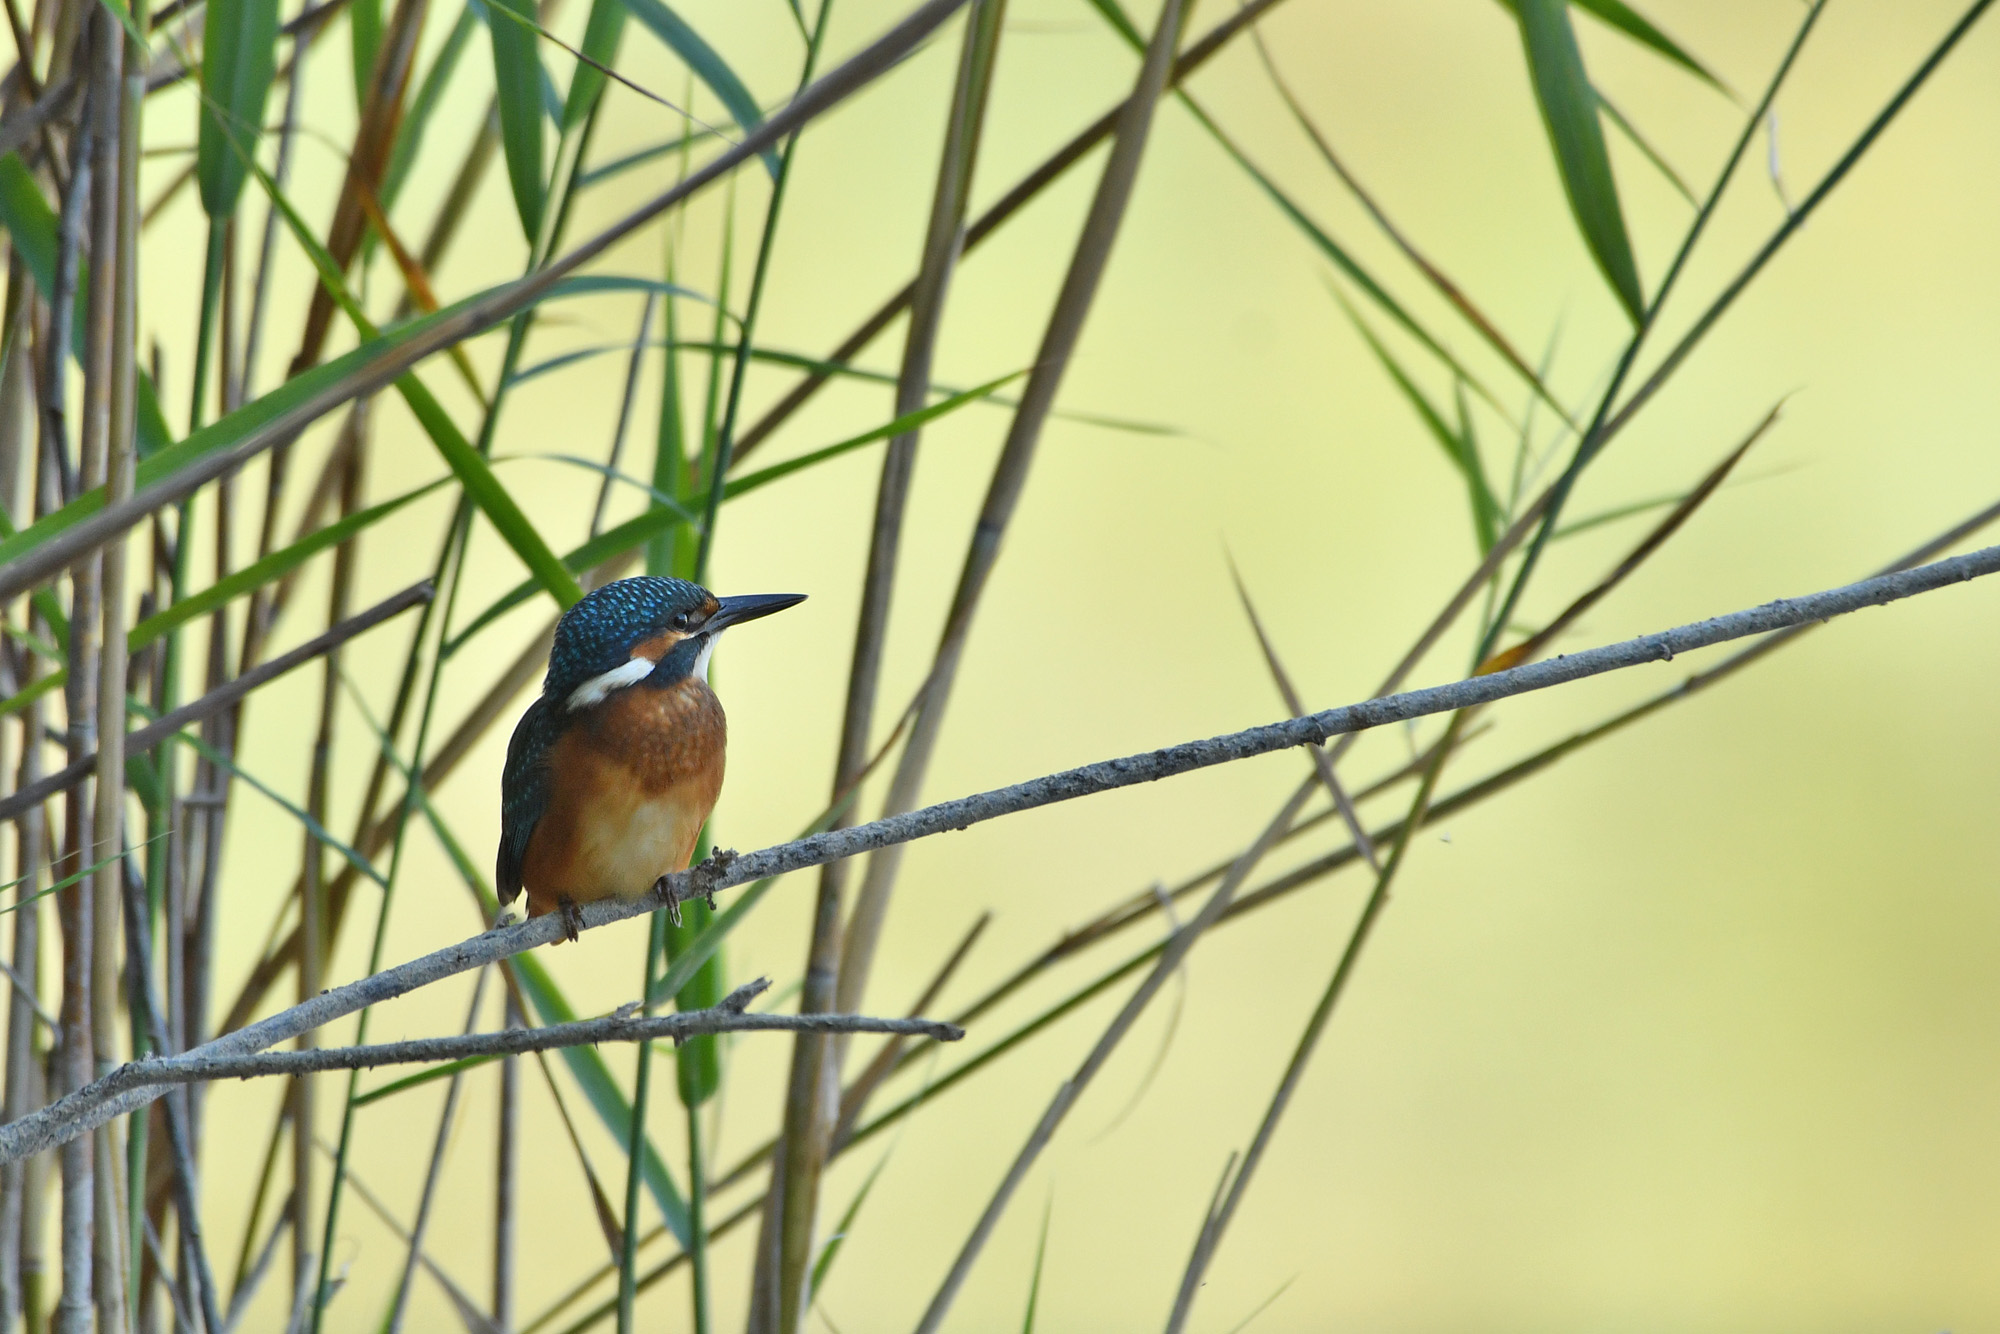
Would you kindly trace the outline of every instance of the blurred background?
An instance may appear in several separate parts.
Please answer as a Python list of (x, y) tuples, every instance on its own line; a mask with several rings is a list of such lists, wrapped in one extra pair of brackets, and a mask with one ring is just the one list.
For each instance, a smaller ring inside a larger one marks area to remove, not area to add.
[[(1199, 1295), (1192, 1330), (1981, 1329), (2000, 1322), (2000, 819), (2000, 584), (1989, 581), (1850, 617), (1414, 836), (1389, 904)], [(1231, 581), (1232, 560), (1309, 709), (1366, 698), (1480, 559), (1464, 482), (1354, 319), (1449, 417), (1454, 378), (1367, 299), (1186, 107), (1169, 97), (973, 634), (923, 796), (938, 801), (1085, 762), (1270, 721), (1286, 713)], [(1683, 493), (1781, 402), (1778, 421), (1664, 549), (1560, 638), (1570, 650), (1861, 578), (2000, 497), (1999, 32), (1973, 31), (1581, 482), (1567, 512), (1580, 518)], [(1072, 1112), (974, 1267), (948, 1329), (1039, 1328), (1154, 1329), (1164, 1318), (1225, 1159), (1248, 1142), (1371, 884), (1354, 864), (1205, 936)], [(1288, 0), (1258, 26), (1299, 105), (1394, 222), (1586, 419), (1632, 329), (1572, 218), (1512, 14), (1490, 0)], [(1310, 770), (1287, 753), (992, 822), (910, 848), (865, 1008), (902, 1014), (982, 912), (992, 921), (929, 1013), (945, 1016), (1107, 906), (1235, 856)], [(708, 580), (719, 593), (804, 591), (804, 607), (732, 637), (714, 666), (733, 744), (714, 839), (746, 851), (794, 836), (827, 801), (880, 456), (877, 444), (729, 505)], [(807, 1325), (843, 1334), (912, 1326), (1035, 1120), (1123, 1000), (1121, 982), (828, 1169), (821, 1237), (865, 1188)], [(915, 271), (964, 19), (799, 141), (756, 333), (766, 347), (819, 358)], [(1827, 6), (1639, 360), (1648, 371), (1851, 145), (1964, 11), (1919, 0)], [(1231, 141), (1494, 392), (1469, 410), (1489, 473), (1504, 485), (1526, 421), (1525, 495), (1554, 479), (1575, 443), (1333, 176), (1247, 39), (1231, 44), (1186, 85)], [(1715, 75), (1713, 85), (1579, 8), (1574, 23), (1589, 76), (1694, 195), (1705, 198), (1807, 6), (1650, 0), (1644, 15)], [(601, 477), (550, 455), (605, 456), (643, 298), (627, 291), (550, 305), (525, 360), (600, 350), (517, 387), (494, 441), (498, 475), (559, 551), (581, 541)], [(1139, 57), (1088, 3), (1010, 0), (972, 197), (975, 212), (1131, 89)], [(961, 263), (938, 343), (936, 383), (962, 389), (1030, 366), (1101, 166), (1100, 151)], [(877, 716), (888, 719), (924, 678), (1010, 411), (981, 401), (925, 428)], [(539, 1313), (606, 1257), (557, 1107), (528, 1086), (518, 1309)], [(1442, 795), (1647, 698), (1728, 653), (1722, 649), (1502, 703), (1445, 769)], [(261, 955), (299, 855), (296, 819), (247, 790), (232, 807), (216, 975), (235, 980)], [(497, 1080), (468, 1076), (427, 1249), (468, 1290), (485, 1288)], [(743, 301), (771, 185), (748, 169), (673, 222), (675, 279), (690, 289)], [(802, 28), (782, 0), (685, 0), (675, 8), (772, 108), (797, 82)], [(267, 1080), (212, 1091), (205, 1191), (219, 1250), (234, 1251), (281, 1088)], [(332, 211), (357, 113), (339, 19), (306, 83), (290, 190), (315, 227)], [(414, 1207), (444, 1094), (436, 1082), (358, 1111), (350, 1170), (400, 1218)], [(436, 838), (408, 837), (381, 956), (394, 963), (478, 931), (479, 909)], [(731, 1164), (777, 1129), (791, 1042), (754, 1035), (728, 1043), (710, 1150)], [(1654, 292), (1696, 210), (1627, 136), (1607, 140), (1643, 289)], [(920, 1088), (1166, 930), (1162, 922), (1051, 971), (901, 1076), (894, 1098)], [(339, 1224), (327, 1328), (372, 1329), (403, 1265), (395, 1230), (351, 1200)], [(806, 957), (812, 877), (783, 880), (725, 946), (727, 983), (769, 975), (788, 1009)], [(177, 336), (200, 301), (203, 212), (184, 191), (147, 234), (140, 320)], [(320, 684), (301, 672), (252, 701), (242, 767), (302, 802)], [(647, 925), (635, 920), (538, 953), (580, 1014), (603, 1013), (639, 994)], [(1514, 620), (1537, 629), (1618, 561), (1663, 513), (1657, 506), (1551, 544)], [(492, 94), (481, 28), (397, 206), (412, 232), (434, 209)], [(445, 300), (519, 274), (528, 249), (498, 162), (436, 283)], [(427, 570), (452, 501), (440, 491), (359, 539), (358, 606)], [(491, 865), (505, 737), (531, 685), (434, 797), (478, 868)], [(762, 467), (888, 422), (890, 385), (838, 380), (762, 447)], [(470, 644), (442, 679), (441, 717), (460, 716), (549, 616), (537, 596)], [(447, 475), (401, 402), (376, 405), (369, 499)], [(676, 113), (614, 84), (589, 150), (600, 163), (680, 135)], [(466, 976), (377, 1009), (371, 1040), (459, 1031), (474, 987)], [(579, 195), (569, 235), (587, 237), (673, 180), (669, 155)], [(404, 630), (357, 640), (345, 671), (379, 717), (409, 650)], [(476, 522), (459, 605), (480, 608), (524, 577), (507, 545)], [(615, 64), (631, 82), (682, 105), (687, 66), (634, 26)], [(1342, 770), (1356, 787), (1405, 765), (1442, 722), (1364, 736)], [(743, 1323), (753, 1227), (715, 1242), (717, 1326)], [(823, 69), (899, 18), (896, 0), (837, 0)], [(351, 725), (335, 750), (334, 828), (350, 827), (376, 739)], [(314, 279), (306, 258), (281, 244), (271, 327), (296, 328)], [(197, 102), (185, 87), (148, 103), (148, 144), (192, 143)], [(1478, 629), (1467, 620), (1421, 663), (1414, 685), (1465, 675)], [(597, 268), (659, 276), (666, 251), (659, 224), (616, 246)], [(639, 1328), (688, 1327), (681, 1273), (641, 1293)], [(578, 1106), (575, 1129), (616, 1193), (624, 1148)], [(641, 369), (631, 458), (649, 459), (661, 360)], [(1331, 823), (1275, 853), (1252, 885), (1341, 844)], [(407, 1327), (460, 1327), (443, 1289), (420, 1277)], [(351, 283), (385, 318), (401, 287), (381, 256)], [(799, 372), (767, 361), (748, 370), (747, 420)], [(366, 972), (371, 939), (350, 922), (327, 978)], [(425, 380), (467, 422), (471, 399), (439, 361)], [(281, 1329), (287, 1296), (270, 1283), (245, 1327)], [(892, 331), (854, 363), (894, 376), (901, 335)], [(678, 1147), (680, 1103), (656, 1096), (648, 1125)], [(1377, 825), (1405, 812), (1408, 784), (1362, 807)], [(327, 570), (309, 564), (297, 605), (323, 607)], [(186, 163), (165, 155), (146, 163), (147, 199)], [(345, 1080), (320, 1080), (324, 1125), (337, 1125)], [(586, 16), (573, 0), (547, 22), (574, 43)], [(291, 355), (288, 331), (266, 343), (264, 386)], [(490, 376), (505, 337), (488, 333), (468, 350)], [(610, 521), (640, 512), (643, 492), (615, 487)], [(680, 301), (683, 325), (708, 338), (708, 308)], [(423, 53), (445, 40), (448, 5), (427, 23)], [(602, 1058), (627, 1082), (635, 1053), (606, 1047)], [(574, 62), (542, 45), (558, 91)], [(1199, 5), (1191, 35), (1228, 16)]]

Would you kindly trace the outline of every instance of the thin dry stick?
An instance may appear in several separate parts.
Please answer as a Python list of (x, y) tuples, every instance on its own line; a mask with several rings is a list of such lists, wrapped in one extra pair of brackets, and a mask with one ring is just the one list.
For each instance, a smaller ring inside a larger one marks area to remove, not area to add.
[[(188, 726), (224, 710), (271, 680), (314, 659), (401, 612), (428, 600), (433, 593), (428, 582), (413, 585), (289, 652), (255, 668), (126, 736), (128, 754), (140, 754)], [(90, 773), (95, 753), (89, 754), (0, 802), (0, 819), (9, 819)]]
[[(1179, 0), (1168, 0), (1163, 8), (1133, 91), (1119, 118), (1112, 149), (1003, 446), (975, 526), (941, 640), (885, 803), (885, 813), (895, 815), (911, 809), (919, 798), (974, 619), (1036, 454), (1041, 434), (1121, 226), (1179, 35), (1183, 11)], [(901, 862), (901, 847), (891, 847), (871, 858), (847, 924), (837, 991), (837, 1007), (850, 1010), (860, 1006)]]
[[(1235, 564), (1230, 560), (1231, 576), (1242, 605), (1283, 702), (1293, 717), (1303, 716), (1307, 711), (1269, 636)], [(1308, 747), (1317, 774), (1359, 849), (1370, 865), (1379, 871), (1379, 859), (1349, 796), (1337, 775), (1332, 758), (1323, 746)]]
[[(901, 417), (920, 409), (928, 399), (935, 348), (952, 274), (963, 244), (965, 220), (1006, 0), (978, 0), (968, 18), (920, 264), (892, 416)], [(836, 826), (850, 825), (857, 803), (843, 800), (867, 767), (900, 546), (919, 433), (911, 430), (891, 439), (883, 458), (832, 788)], [(817, 1211), (820, 1177), (837, 1113), (840, 1053), (816, 1035), (801, 1035), (794, 1042), (777, 1174), (776, 1217), (764, 1225), (780, 1234), (780, 1287), (789, 1297), (803, 1286)], [(808, 1013), (839, 1009), (837, 989), (842, 949), (842, 909), (849, 864), (840, 860), (821, 868), (799, 1010)]]
[(618, 1041), (678, 1040), (705, 1034), (747, 1032), (885, 1033), (953, 1041), (963, 1038), (964, 1030), (943, 1021), (834, 1014), (809, 1015), (733, 1012), (724, 1007), (645, 1017), (614, 1016), (535, 1028), (511, 1029), (446, 1038), (415, 1039), (383, 1044), (270, 1052), (241, 1056), (184, 1056), (136, 1061), (117, 1068), (98, 1083), (115, 1096), (133, 1090), (149, 1090), (162, 1085), (358, 1069), (510, 1055)]
[(982, 1249), (1015, 1193), (1077, 1099), (1121, 1043), (1165, 981), (1175, 973), (1200, 936), (1221, 917), (1243, 881), (1281, 837), (1303, 807), (1307, 796), (1302, 789), (1281, 809), (1250, 848), (1246, 849), (1197, 915), (1167, 940), (1152, 970), (1123, 1005), (1071, 1078), (1062, 1084), (996, 1190), (917, 1326), (917, 1334), (935, 1334)]
[[(1308, 716), (1075, 768), (844, 830), (829, 830), (744, 855), (720, 853), (699, 867), (665, 877), (655, 891), (636, 900), (595, 902), (582, 909), (583, 927), (591, 929), (735, 886), (1039, 807), (1326, 740), (1336, 735), (1458, 710), (1684, 654), (1721, 643), (1831, 619), (2000, 572), (2000, 547), (1987, 547), (1961, 556), (1515, 668), (1341, 707)], [(493, 930), (338, 988), (209, 1043), (178, 1060), (233, 1058), (287, 1040), (299, 1032), (562, 936), (565, 926), (550, 914)], [(0, 1129), (0, 1163), (41, 1151), (159, 1096), (148, 1088), (121, 1092), (91, 1087)]]

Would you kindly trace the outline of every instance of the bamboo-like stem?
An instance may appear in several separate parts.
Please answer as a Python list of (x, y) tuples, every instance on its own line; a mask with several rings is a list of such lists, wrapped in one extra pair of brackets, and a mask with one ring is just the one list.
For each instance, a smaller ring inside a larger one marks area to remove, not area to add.
[[(952, 274), (963, 244), (966, 215), (1006, 0), (978, 0), (969, 13), (913, 300), (892, 415), (902, 417), (921, 408), (928, 398), (937, 339)], [(832, 788), (837, 803), (856, 785), (867, 762), (902, 533), (919, 434), (912, 430), (890, 440), (882, 465)], [(838, 1111), (839, 1053), (817, 1036), (802, 1035), (795, 1041), (776, 1178), (784, 1183), (777, 1199), (782, 1291), (802, 1286), (809, 1263), (822, 1168)], [(833, 862), (821, 868), (799, 1009), (807, 1013), (837, 1009), (845, 887), (850, 863)], [(856, 803), (845, 802), (835, 823), (850, 824)]]
[[(147, 51), (119, 25), (105, 24), (115, 132), (98, 150), (112, 149), (102, 182), (109, 184), (108, 226), (95, 229), (112, 241), (113, 287), (111, 322), (110, 407), (106, 503), (122, 502), (134, 488), (137, 448), (139, 175)], [(94, 897), (97, 916), (93, 1020), (101, 1027), (94, 1052), (101, 1069), (116, 1051), (122, 957), (110, 945), (122, 935), (125, 874), (134, 864), (107, 855), (125, 846), (125, 752), (127, 679), (128, 567), (123, 542), (113, 542), (104, 549), (102, 663), (100, 682), (100, 767), (96, 785), (95, 842), (105, 855)], [(100, 1132), (100, 1158), (110, 1166), (98, 1222), (108, 1266), (99, 1277), (100, 1332), (129, 1329), (135, 1312), (145, 1209), (146, 1117), (126, 1127), (113, 1123)], [(128, 11), (142, 33), (150, 22), (148, 0), (134, 0)], [(129, 1051), (144, 1050), (143, 1030), (130, 1034)], [(129, 1131), (129, 1154), (116, 1135), (121, 1128)]]
[[(493, 1261), (493, 1291), (490, 1322), (498, 1334), (512, 1334), (514, 1326), (514, 1277), (519, 1174), (520, 1076), (518, 1058), (504, 1058), (500, 1063), (500, 1081), (495, 1149), (496, 1154)], [(504, 1028), (511, 1029), (523, 1026), (523, 1017), (512, 987), (504, 989)]]
[[(36, 1028), (40, 983), (38, 890), (42, 865), (42, 808), (36, 807), (14, 823), (14, 876), (17, 886), (4, 1057), (4, 1095), (0, 1095), (0, 1119), (12, 1120), (40, 1103)], [(17, 252), (9, 257), (5, 315), (0, 338), (8, 352), (0, 369), (0, 513), (18, 527), (24, 510), (32, 516), (40, 469), (23, 465), (34, 460), (33, 383), (28, 335), (35, 313), (25, 266)], [(23, 1254), (26, 1222), (27, 1164), (0, 1167), (0, 1330), (13, 1331), (23, 1310)], [(32, 702), (21, 718), (21, 755), (16, 769), (0, 736), (0, 784), (9, 790), (40, 775), (42, 708)], [(9, 691), (31, 688), (42, 667), (29, 653), (3, 672)], [(22, 610), (30, 634), (39, 631), (38, 610), (31, 599)], [(20, 504), (24, 472), (29, 504)], [(16, 39), (26, 42), (15, 14)]]
[[(1010, 427), (971, 538), (946, 624), (883, 810), (891, 816), (913, 809), (919, 799), (971, 628), (1036, 455), (1041, 433), (1120, 229), (1180, 33), (1183, 10), (1178, 0), (1169, 0), (1162, 10), (1137, 80), (1114, 133), (1112, 149)], [(892, 848), (871, 858), (849, 917), (839, 973), (837, 1007), (851, 1011), (861, 1003), (901, 862), (901, 852)]]
[[(419, 1198), (416, 1216), (410, 1227), (405, 1262), (384, 1327), (385, 1334), (400, 1334), (416, 1272), (423, 1254), (423, 1248), (452, 1126), (455, 1122), (463, 1081), (463, 1072), (453, 1074), (449, 1080), (430, 1159)], [(464, 1031), (471, 1034), (476, 1028), (488, 973), (483, 969), (476, 980)]]
[[(292, 1087), (293, 1161), (293, 1261), (295, 1282), (316, 1266), (311, 1247), (314, 1230), (314, 1156), (317, 1140), (312, 1078), (299, 1078)], [(330, 946), (325, 933), (324, 851), (317, 836), (309, 830), (303, 836), (300, 905), (301, 958), (298, 973), (298, 992), (302, 1000), (319, 992)], [(320, 706), (308, 784), (308, 812), (322, 829), (330, 817), (330, 772), (340, 677), (338, 646), (323, 657)], [(364, 399), (349, 417), (341, 490), (341, 514), (352, 514), (358, 506), (362, 489), (368, 415)], [(346, 619), (351, 595), (356, 544), (348, 541), (337, 549), (329, 594), (327, 621), (330, 626)], [(310, 1035), (300, 1035), (299, 1050), (308, 1050), (314, 1045)]]
[[(131, 493), (130, 435), (120, 427), (121, 409), (130, 405), (130, 392), (120, 393), (120, 379), (132, 369), (130, 344), (120, 344), (126, 328), (121, 236), (124, 35), (107, 12), (94, 18), (90, 113), (93, 122), (90, 280), (80, 447), (85, 460), (83, 476), (106, 486), (108, 503), (125, 499)], [(122, 862), (107, 855), (123, 845), (126, 668), (125, 633), (126, 549), (121, 537), (100, 550), (97, 569), (100, 661), (94, 693), (98, 753), (87, 860), (98, 863), (91, 890), (91, 1018), (94, 1067), (100, 1074), (115, 1065), (118, 1043)], [(127, 1329), (123, 1160), (116, 1121), (98, 1128), (94, 1143), (95, 1223), (94, 1296), (100, 1334)]]

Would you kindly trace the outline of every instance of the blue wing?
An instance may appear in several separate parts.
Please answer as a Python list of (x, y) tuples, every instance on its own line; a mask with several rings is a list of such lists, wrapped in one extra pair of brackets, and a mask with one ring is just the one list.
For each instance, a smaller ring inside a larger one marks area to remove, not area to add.
[(545, 697), (537, 697), (520, 719), (510, 741), (503, 774), (501, 831), (496, 860), (496, 890), (501, 904), (510, 903), (522, 890), (522, 870), (531, 836), (546, 807), (553, 782), (546, 758), (561, 729), (561, 716)]

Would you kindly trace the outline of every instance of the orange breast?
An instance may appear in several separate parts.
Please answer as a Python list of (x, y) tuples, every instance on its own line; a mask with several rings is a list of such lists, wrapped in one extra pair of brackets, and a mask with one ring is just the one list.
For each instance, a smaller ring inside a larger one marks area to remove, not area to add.
[(527, 847), (522, 874), (532, 915), (553, 911), (563, 897), (580, 904), (607, 897), (633, 898), (646, 893), (660, 876), (688, 866), (701, 829), (716, 801), (723, 780), (726, 726), (721, 706), (705, 683), (691, 678), (665, 690), (638, 686), (623, 688), (581, 713), (550, 752), (551, 796)]

